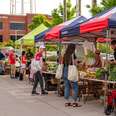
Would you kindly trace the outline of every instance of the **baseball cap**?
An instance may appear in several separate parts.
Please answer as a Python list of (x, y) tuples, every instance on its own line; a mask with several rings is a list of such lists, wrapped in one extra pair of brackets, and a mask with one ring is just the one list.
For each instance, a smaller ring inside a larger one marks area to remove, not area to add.
[(14, 48), (12, 47), (8, 50), (13, 51), (14, 51)]
[(45, 47), (44, 43), (41, 43), (39, 48), (45, 48)]

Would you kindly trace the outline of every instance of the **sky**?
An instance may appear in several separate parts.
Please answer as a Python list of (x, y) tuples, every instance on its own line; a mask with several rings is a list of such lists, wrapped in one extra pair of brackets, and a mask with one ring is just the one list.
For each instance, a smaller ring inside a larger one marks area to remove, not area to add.
[[(63, 3), (63, 0), (35, 0), (36, 2), (36, 12), (39, 13), (47, 14), (51, 14), (51, 11), (55, 8), (57, 8), (60, 3)], [(0, 13), (5, 14), (9, 14), (10, 12), (10, 0), (0, 0), (1, 1), (3, 2), (0, 4)], [(88, 8), (86, 8), (87, 3), (88, 4), (91, 4), (91, 0), (82, 0), (82, 15), (89, 18), (90, 16), (91, 18), (91, 15)], [(24, 5), (25, 13), (29, 13), (29, 5), (30, 7), (29, 2), (31, 0), (24, 0)], [(21, 0), (16, 0), (17, 2), (16, 9), (16, 13), (19, 14), (21, 13)], [(76, 4), (76, 0), (71, 0), (72, 4), (74, 5)], [(34, 6), (34, 0), (32, 0), (33, 2), (33, 8)], [(97, 1), (100, 2), (100, 0)], [(34, 13), (34, 8), (33, 11)]]

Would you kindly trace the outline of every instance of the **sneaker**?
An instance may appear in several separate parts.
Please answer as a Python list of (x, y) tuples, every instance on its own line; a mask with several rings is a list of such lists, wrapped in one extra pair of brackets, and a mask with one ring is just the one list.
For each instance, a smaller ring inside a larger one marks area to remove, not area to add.
[(33, 95), (39, 95), (39, 93), (33, 91), (32, 94)]
[(11, 79), (14, 79), (16, 77), (10, 76)]
[(42, 91), (41, 94), (46, 95), (44, 94), (48, 94), (48, 92), (44, 91)]

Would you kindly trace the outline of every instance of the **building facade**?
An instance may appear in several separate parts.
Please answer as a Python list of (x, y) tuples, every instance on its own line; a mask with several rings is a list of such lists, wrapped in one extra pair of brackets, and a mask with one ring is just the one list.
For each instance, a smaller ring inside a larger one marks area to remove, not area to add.
[(10, 40), (16, 40), (20, 38), (26, 34), (31, 30), (28, 29), (28, 25), (32, 22), (33, 15), (34, 16), (37, 14), (33, 14), (19, 15), (8, 15), (0, 14), (0, 42), (6, 42)]

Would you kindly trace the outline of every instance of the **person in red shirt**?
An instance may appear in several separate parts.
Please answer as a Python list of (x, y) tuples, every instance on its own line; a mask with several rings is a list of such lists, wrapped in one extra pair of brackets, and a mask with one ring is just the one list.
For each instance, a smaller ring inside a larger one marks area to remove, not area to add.
[(14, 77), (15, 79), (15, 75), (16, 67), (15, 69), (16, 58), (14, 49), (12, 48), (9, 53), (9, 63), (11, 67), (10, 77), (13, 79)]
[(26, 53), (25, 51), (22, 52), (21, 61), (21, 71), (22, 77), (21, 75), (20, 80), (23, 80), (23, 76), (25, 79), (26, 75), (25, 77), (26, 73), (26, 66), (27, 62)]
[(35, 65), (36, 69), (34, 76), (35, 74), (34, 78), (35, 76), (34, 83), (32, 91), (33, 96), (34, 94), (38, 95), (39, 93), (36, 92), (36, 90), (38, 83), (39, 82), (41, 90), (41, 94), (45, 94), (43, 95), (48, 94), (45, 90), (44, 85), (42, 73), (42, 69), (43, 61), (42, 55), (45, 50), (45, 46), (43, 45), (41, 45), (34, 57), (36, 63), (36, 67)]

